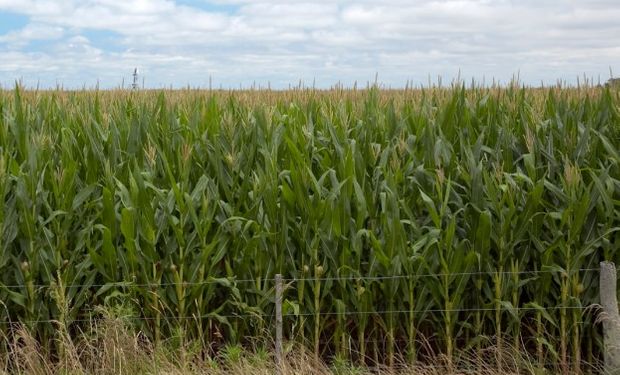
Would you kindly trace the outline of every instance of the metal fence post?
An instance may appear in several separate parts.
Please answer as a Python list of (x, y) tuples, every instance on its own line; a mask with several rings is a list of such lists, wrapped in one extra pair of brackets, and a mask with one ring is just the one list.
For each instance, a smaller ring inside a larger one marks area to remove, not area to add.
[(277, 371), (280, 375), (282, 372), (282, 327), (283, 323), (282, 314), (282, 275), (278, 273), (275, 277), (275, 299), (276, 321), (276, 327), (275, 350)]
[(606, 371), (610, 373), (620, 373), (620, 316), (618, 311), (617, 292), (617, 276), (615, 264), (611, 262), (600, 262), (600, 300), (604, 315), (602, 317), (604, 336), (604, 358)]

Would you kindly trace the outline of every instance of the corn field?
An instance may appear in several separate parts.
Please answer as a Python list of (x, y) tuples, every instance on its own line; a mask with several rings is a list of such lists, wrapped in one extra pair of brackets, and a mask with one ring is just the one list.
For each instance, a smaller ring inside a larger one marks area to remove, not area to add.
[(602, 335), (590, 305), (598, 302), (598, 263), (603, 260), (620, 261), (617, 249), (620, 238), (620, 93), (613, 88), (587, 87), (575, 88), (467, 87), (457, 83), (451, 87), (408, 90), (365, 90), (215, 91), (85, 91), (81, 92), (8, 90), (0, 92), (0, 325), (5, 335), (16, 321), (28, 326), (44, 345), (52, 345), (59, 323), (71, 332), (97, 318), (97, 307), (103, 306), (135, 318), (135, 327), (155, 342), (173, 339), (199, 342), (215, 348), (223, 343), (242, 343), (271, 334), (275, 273), (291, 281), (284, 295), (285, 336), (305, 344), (318, 355), (389, 363), (399, 356), (414, 362), (433, 352), (454, 356), (459, 350), (523, 343), (542, 365), (551, 361), (573, 368), (601, 357)]

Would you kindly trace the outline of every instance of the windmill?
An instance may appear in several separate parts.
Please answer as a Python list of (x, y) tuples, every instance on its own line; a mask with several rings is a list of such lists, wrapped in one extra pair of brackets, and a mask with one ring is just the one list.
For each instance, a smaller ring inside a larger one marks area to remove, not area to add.
[(612, 87), (612, 88), (616, 87), (620, 87), (620, 78), (610, 78), (605, 85), (608, 87)]
[(138, 90), (138, 72), (137, 68), (135, 68), (133, 73), (133, 77), (132, 90)]

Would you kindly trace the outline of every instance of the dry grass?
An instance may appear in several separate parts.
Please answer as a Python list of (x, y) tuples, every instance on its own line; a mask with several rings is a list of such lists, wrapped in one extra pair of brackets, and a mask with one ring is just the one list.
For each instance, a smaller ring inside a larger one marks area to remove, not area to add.
[[(206, 355), (203, 347), (190, 344), (182, 345), (172, 348), (165, 345), (156, 348), (139, 333), (133, 333), (129, 323), (109, 316), (92, 324), (90, 332), (82, 332), (73, 340), (59, 324), (52, 354), (36, 341), (26, 328), (18, 326), (3, 338), (0, 360), (0, 374), (30, 374), (41, 375), (64, 374), (200, 374), (217, 375), (232, 374), (271, 375), (279, 372), (271, 352), (264, 349), (247, 350), (238, 345), (221, 348), (216, 355)], [(513, 374), (544, 374), (561, 373), (559, 366), (548, 365), (544, 367), (537, 366), (535, 360), (523, 350), (505, 345), (499, 352), (495, 346), (476, 352), (460, 352), (452, 360), (442, 355), (424, 360), (424, 364), (407, 364), (402, 361), (390, 368), (385, 366), (369, 367), (359, 367), (342, 360), (334, 359), (328, 363), (315, 357), (313, 353), (303, 347), (289, 347), (280, 370), (281, 375), (393, 375), (406, 375), (410, 374), (431, 375), (471, 374), (486, 375)], [(599, 373), (601, 368), (592, 367), (590, 372)]]

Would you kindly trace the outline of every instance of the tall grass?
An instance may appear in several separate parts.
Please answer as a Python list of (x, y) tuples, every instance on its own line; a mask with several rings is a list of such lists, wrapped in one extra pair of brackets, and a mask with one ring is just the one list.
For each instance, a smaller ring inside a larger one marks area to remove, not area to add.
[[(226, 343), (242, 343), (269, 330), (275, 273), (303, 280), (292, 283), (285, 296), (286, 335), (309, 345), (317, 355), (393, 364), (399, 355), (413, 362), (431, 354), (443, 353), (451, 359), (458, 350), (496, 345), (500, 354), (502, 343), (524, 344), (541, 364), (558, 361), (566, 371), (601, 356), (601, 335), (590, 311), (582, 309), (597, 301), (597, 265), (600, 260), (617, 260), (620, 189), (620, 95), (611, 88), (467, 88), (457, 84), (452, 87), (397, 91), (365, 90), (234, 92), (36, 92), (19, 90), (0, 93), (0, 319), (5, 329), (20, 320), (46, 345), (54, 346), (55, 319), (76, 333), (97, 306), (122, 306), (135, 320), (135, 327), (156, 343), (171, 337), (217, 347)], [(401, 279), (368, 279), (363, 277), (411, 275)]]
[[(497, 362), (497, 349), (493, 347), (485, 349), (485, 357), (481, 358), (469, 352), (460, 352), (449, 367), (445, 357), (440, 356), (430, 359), (427, 364), (400, 362), (394, 367), (379, 366), (363, 367), (340, 360), (327, 363), (317, 358), (303, 346), (294, 345), (287, 349), (278, 367), (271, 351), (266, 348), (263, 342), (254, 347), (244, 347), (237, 345), (226, 345), (215, 355), (207, 355), (194, 345), (172, 346), (165, 344), (156, 346), (141, 334), (134, 331), (131, 322), (108, 311), (103, 310), (104, 318), (93, 324), (87, 331), (74, 335), (58, 335), (57, 346), (63, 354), (48, 351), (41, 347), (30, 331), (22, 327), (17, 327), (10, 338), (4, 337), (0, 338), (7, 350), (0, 353), (0, 374), (54, 375), (59, 374), (100, 374), (104, 375), (143, 374), (216, 375), (235, 374), (270, 375), (276, 373), (287, 375), (442, 375), (473, 373), (483, 375), (536, 374), (545, 373), (543, 369), (539, 368), (528, 354), (519, 348), (505, 347), (501, 362)], [(600, 367), (591, 366), (586, 369), (593, 372), (600, 371)]]

